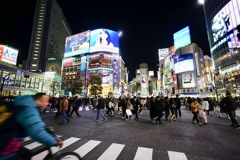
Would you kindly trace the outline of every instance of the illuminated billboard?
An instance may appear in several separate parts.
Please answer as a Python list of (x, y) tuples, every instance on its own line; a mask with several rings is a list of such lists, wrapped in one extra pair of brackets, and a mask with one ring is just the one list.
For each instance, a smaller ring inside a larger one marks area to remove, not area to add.
[(64, 59), (63, 62), (63, 67), (73, 66), (73, 62), (74, 58), (67, 58), (69, 59)]
[(90, 31), (85, 31), (66, 38), (65, 47), (64, 57), (70, 57), (78, 55), (85, 53), (88, 53), (89, 51), (90, 35)]
[(193, 54), (191, 53), (187, 54), (185, 54), (177, 56), (173, 56), (174, 62), (174, 68), (175, 74), (176, 74), (189, 71), (194, 71), (194, 67)]
[(159, 49), (159, 60), (165, 59), (163, 58), (166, 57), (169, 53), (169, 48), (162, 48), (164, 49)]
[(0, 46), (0, 61), (1, 61), (11, 64), (16, 65), (17, 61), (18, 54), (18, 50), (13, 48), (7, 47), (9, 46), (1, 45)]
[(196, 87), (194, 73), (184, 73), (186, 74), (182, 74), (182, 87), (185, 88), (192, 88)]
[(214, 42), (215, 42), (220, 38), (226, 34), (228, 32), (237, 27), (240, 23), (240, 12), (239, 14), (240, 1), (234, 1), (236, 0), (228, 2), (217, 14), (216, 14), (212, 20), (211, 28), (212, 30), (212, 34)]
[(90, 42), (90, 53), (95, 52), (100, 52), (102, 51), (114, 53), (119, 53), (119, 41), (118, 32), (107, 29), (98, 29), (91, 31)]
[(173, 34), (174, 44), (174, 46), (175, 50), (181, 47), (185, 46), (189, 44), (191, 44), (190, 31), (189, 26), (186, 27), (177, 32)]

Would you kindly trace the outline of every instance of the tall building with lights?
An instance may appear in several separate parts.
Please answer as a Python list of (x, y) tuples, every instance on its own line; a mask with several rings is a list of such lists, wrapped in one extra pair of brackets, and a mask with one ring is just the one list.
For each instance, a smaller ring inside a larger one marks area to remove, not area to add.
[(36, 0), (36, 7), (33, 25), (31, 38), (28, 56), (26, 67), (27, 70), (35, 72), (47, 72), (45, 71), (55, 72), (59, 74), (61, 73), (61, 69), (62, 61), (64, 53), (65, 46), (65, 41), (66, 37), (72, 34), (69, 26), (61, 9), (56, 0)]
[(125, 93), (126, 89), (127, 77), (127, 68), (125, 67), (125, 63), (120, 54), (119, 43), (119, 33), (115, 31), (108, 29), (96, 29), (94, 30), (89, 30), (79, 33), (70, 36), (66, 38), (64, 57), (62, 69), (62, 89), (65, 90), (65, 93), (72, 91), (72, 85), (77, 82), (82, 81), (84, 85), (83, 91), (83, 95), (90, 96), (90, 92), (91, 85), (95, 85), (88, 83), (92, 76), (97, 76), (102, 78), (102, 88), (103, 86), (102, 95), (107, 97), (109, 93), (113, 93), (114, 96), (117, 97)]
[(207, 29), (209, 44), (211, 51), (211, 57), (213, 58), (214, 70), (214, 76), (216, 88), (218, 92), (218, 97), (223, 96), (226, 90), (230, 90), (233, 95), (239, 95), (240, 91), (240, 66), (239, 62), (240, 58), (240, 38), (239, 34), (240, 22), (240, 0), (206, 0), (203, 6), (207, 25)]

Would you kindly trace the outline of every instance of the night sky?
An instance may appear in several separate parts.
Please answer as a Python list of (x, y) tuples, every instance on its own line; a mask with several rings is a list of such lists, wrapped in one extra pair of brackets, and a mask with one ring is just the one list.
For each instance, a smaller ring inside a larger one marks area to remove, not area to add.
[[(178, 31), (187, 26), (190, 26), (191, 39), (193, 43), (197, 43), (201, 49), (202, 48), (205, 55), (210, 55), (205, 24), (203, 9), (197, 0), (164, 0), (160, 1), (152, 0), (144, 0), (140, 1), (134, 0), (109, 1), (103, 0), (102, 1), (96, 0), (57, 0), (72, 30), (73, 34), (88, 30), (92, 30), (100, 28), (105, 28), (117, 31), (122, 31), (123, 35), (120, 39), (120, 51), (123, 58), (130, 73), (130, 81), (135, 74), (135, 70), (139, 68), (139, 63), (148, 63), (149, 67), (149, 70), (157, 71), (158, 57), (158, 48), (167, 48), (173, 45), (173, 33)], [(13, 47), (19, 50), (18, 63), (21, 63), (23, 59), (27, 59), (28, 51), (32, 28), (35, 6), (35, 0), (14, 0), (5, 2), (1, 6), (5, 8), (0, 10), (1, 25), (0, 26), (0, 44), (5, 44)]]

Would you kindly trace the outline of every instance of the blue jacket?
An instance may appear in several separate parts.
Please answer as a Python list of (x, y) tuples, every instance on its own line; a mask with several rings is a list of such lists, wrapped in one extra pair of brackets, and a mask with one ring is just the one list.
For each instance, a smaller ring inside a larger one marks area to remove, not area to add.
[(49, 147), (53, 146), (56, 142), (56, 139), (51, 135), (47, 132), (45, 128), (46, 126), (42, 119), (41, 120), (40, 111), (40, 107), (36, 106), (36, 104), (32, 96), (20, 96), (15, 99), (11, 108), (13, 115), (1, 125), (0, 132), (0, 160), (2, 155), (14, 155), (16, 152), (20, 147), (25, 137), (29, 136), (33, 139)]

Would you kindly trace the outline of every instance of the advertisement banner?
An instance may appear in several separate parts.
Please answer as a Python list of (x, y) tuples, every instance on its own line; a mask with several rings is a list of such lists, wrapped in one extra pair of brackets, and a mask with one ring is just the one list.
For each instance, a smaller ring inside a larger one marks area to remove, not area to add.
[(119, 53), (119, 41), (118, 32), (107, 29), (99, 29), (91, 31), (90, 44), (90, 52), (100, 52), (102, 51), (114, 53)]
[(196, 87), (195, 78), (194, 73), (186, 73), (182, 74), (182, 87), (185, 88), (192, 88)]
[(64, 59), (63, 62), (63, 67), (72, 66), (73, 66), (73, 62), (74, 58), (67, 58), (69, 59)]
[(65, 47), (64, 57), (70, 57), (78, 55), (89, 52), (90, 36), (90, 31), (91, 30), (87, 31), (70, 36), (66, 38)]
[(140, 70), (140, 74), (141, 88), (141, 97), (147, 97), (148, 95), (148, 70), (144, 68), (141, 68)]
[(212, 24), (211, 26), (212, 30), (212, 34), (214, 42), (215, 42), (220, 38), (225, 35), (230, 31), (235, 28), (240, 24), (240, 12), (239, 14), (240, 1), (237, 1), (233, 0), (235, 1), (230, 1), (216, 14), (212, 20)]
[(18, 50), (13, 48), (7, 47), (9, 46), (1, 45), (0, 46), (0, 60), (4, 62), (6, 62), (10, 64), (16, 65), (17, 61), (18, 54)]
[(181, 47), (185, 46), (189, 44), (191, 44), (190, 31), (189, 26), (186, 27), (177, 32), (173, 34), (174, 44), (174, 48), (177, 49)]
[(159, 49), (159, 60), (161, 60), (165, 58), (169, 53), (169, 48), (162, 48), (164, 49)]
[(175, 74), (176, 74), (189, 71), (194, 71), (194, 67), (193, 54), (191, 53), (187, 54), (183, 54), (178, 56), (173, 56), (174, 62), (174, 68)]
[(84, 57), (81, 57), (81, 63), (80, 70), (80, 74), (81, 76), (85, 75), (87, 71), (86, 72), (87, 68), (86, 69), (87, 62), (86, 64), (87, 60), (86, 62), (86, 56), (82, 56)]
[(113, 67), (113, 85), (114, 89), (113, 87), (114, 90), (112, 91), (117, 92), (119, 88), (118, 85), (119, 80), (118, 79), (118, 58), (116, 55), (113, 59), (113, 65), (112, 63)]

